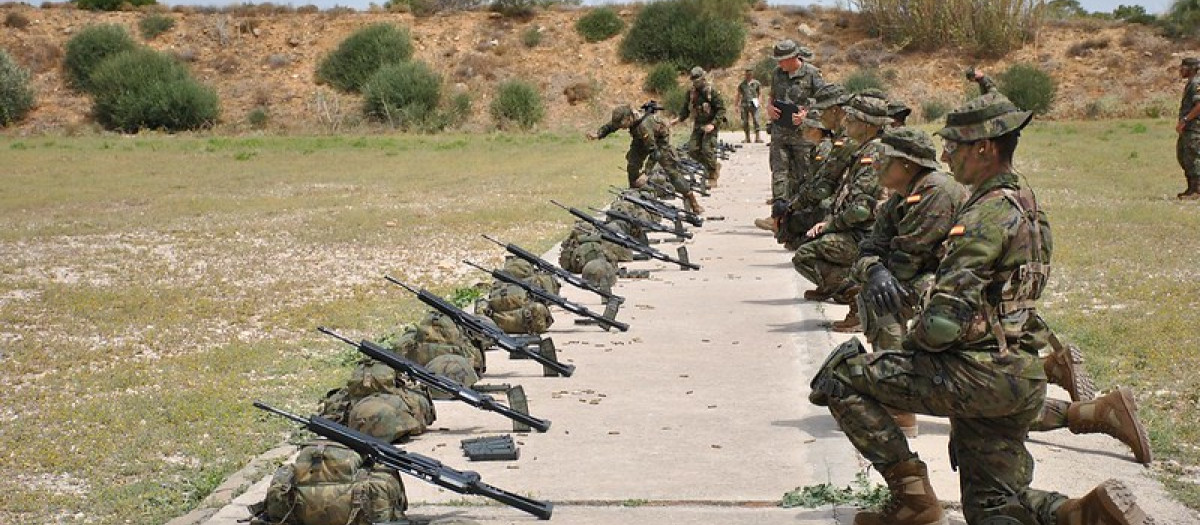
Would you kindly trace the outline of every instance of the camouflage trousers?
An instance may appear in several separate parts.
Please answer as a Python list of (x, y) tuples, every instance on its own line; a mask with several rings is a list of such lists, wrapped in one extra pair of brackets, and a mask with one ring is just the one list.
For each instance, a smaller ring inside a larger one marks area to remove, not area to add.
[(628, 184), (632, 188), (645, 167), (647, 173), (655, 164), (659, 165), (667, 176), (674, 188), (682, 194), (692, 191), (683, 173), (673, 152), (668, 153), (656, 152), (651, 149), (644, 148), (633, 145), (626, 154)]
[(771, 182), (772, 198), (790, 200), (797, 188), (802, 185), (804, 175), (808, 172), (810, 155), (813, 145), (801, 138), (796, 130), (790, 130), (777, 125), (772, 127), (772, 134), (769, 152), (769, 164), (771, 172)]
[(833, 292), (849, 281), (850, 268), (859, 255), (858, 240), (851, 232), (838, 232), (824, 234), (800, 246), (793, 256), (792, 263), (797, 272), (816, 285), (818, 291)]
[(894, 314), (880, 317), (865, 302), (861, 294), (857, 294), (855, 299), (858, 304), (858, 314), (862, 327), (864, 338), (871, 344), (874, 351), (895, 350), (900, 350), (902, 341), (907, 331), (906, 326), (911, 317), (902, 315), (898, 317)]
[(760, 126), (758, 114), (758, 109), (752, 105), (744, 105), (740, 107), (740, 116), (743, 123), (743, 130), (748, 138), (751, 128), (751, 122), (753, 125), (753, 129), (756, 133), (760, 133)]
[(1177, 142), (1177, 160), (1184, 172), (1185, 178), (1189, 180), (1200, 178), (1200, 131), (1190, 129), (1179, 135)]
[(688, 154), (703, 166), (706, 174), (706, 178), (713, 178), (720, 167), (717, 157), (717, 147), (718, 135), (716, 129), (711, 133), (705, 133), (700, 125), (694, 128), (688, 143)]
[[(1046, 381), (1005, 375), (990, 364), (991, 353), (947, 351), (939, 353), (900, 351), (888, 351), (858, 355), (845, 360), (826, 371), (845, 389), (827, 400), (832, 414), (857, 450), (881, 472), (899, 462), (916, 457), (887, 408), (950, 418), (951, 427), (950, 448), (953, 461), (959, 471), (963, 510), (968, 524), (976, 525), (992, 515), (1023, 516), (1022, 523), (1056, 524), (1054, 513), (1066, 499), (1064, 495), (1030, 488), (1035, 465), (1024, 443), (1030, 426), (1037, 418), (1045, 396)], [(1011, 359), (1034, 359), (1027, 353)]]

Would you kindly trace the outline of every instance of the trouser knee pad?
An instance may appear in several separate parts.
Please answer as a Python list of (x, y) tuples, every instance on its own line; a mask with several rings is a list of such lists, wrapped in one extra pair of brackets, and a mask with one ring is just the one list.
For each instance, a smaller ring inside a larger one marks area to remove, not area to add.
[(825, 360), (812, 380), (810, 384), (811, 391), (809, 397), (810, 402), (818, 406), (827, 406), (830, 398), (841, 398), (847, 394), (847, 385), (835, 376), (833, 372), (840, 365), (851, 358), (867, 352), (858, 338), (853, 338), (836, 347)]

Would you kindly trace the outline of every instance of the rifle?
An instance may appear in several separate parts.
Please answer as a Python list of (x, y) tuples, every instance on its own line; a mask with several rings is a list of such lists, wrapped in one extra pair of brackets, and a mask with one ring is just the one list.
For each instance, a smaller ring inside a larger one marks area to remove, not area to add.
[(541, 432), (546, 432), (550, 427), (551, 421), (539, 419), (512, 409), (499, 403), (489, 395), (483, 394), (447, 378), (439, 375), (416, 363), (392, 352), (371, 341), (363, 340), (357, 343), (325, 327), (317, 327), (318, 331), (355, 347), (363, 354), (387, 365), (397, 371), (404, 373), (420, 382), (451, 395), (456, 399), (483, 410), (497, 413), (519, 423), (525, 424)]
[(686, 222), (700, 228), (703, 224), (703, 218), (697, 215), (664, 202), (656, 200), (651, 201), (618, 188), (614, 188), (620, 197), (630, 202), (638, 205), (655, 214), (677, 223), (681, 221)]
[(462, 260), (463, 263), (482, 271), (487, 272), (494, 278), (506, 283), (518, 286), (537, 299), (555, 305), (579, 316), (591, 319), (600, 324), (606, 331), (611, 327), (623, 332), (629, 330), (629, 325), (598, 314), (579, 304), (545, 290), (537, 286), (527, 283), (507, 272), (502, 270), (488, 270), (467, 260)]
[(457, 470), (446, 466), (433, 458), (405, 451), (379, 439), (362, 433), (320, 416), (303, 417), (273, 407), (256, 400), (253, 406), (304, 425), (306, 429), (317, 435), (341, 444), (361, 455), (365, 461), (402, 472), (457, 493), (482, 496), (531, 514), (542, 520), (549, 520), (553, 510), (553, 504), (518, 495), (484, 483), (477, 472)]
[(682, 269), (699, 270), (700, 266), (686, 260), (686, 247), (680, 246), (679, 251), (681, 259), (675, 259), (653, 248), (642, 244), (635, 239), (621, 232), (612, 229), (604, 223), (593, 217), (575, 208), (565, 206), (551, 199), (551, 203), (566, 210), (578, 218), (587, 222), (596, 228), (602, 239), (658, 260), (679, 265)]
[(679, 230), (674, 230), (659, 223), (650, 221), (630, 215), (622, 211), (610, 209), (606, 210), (601, 210), (589, 207), (589, 210), (598, 213), (603, 213), (607, 216), (614, 219), (626, 221), (645, 230), (675, 235), (679, 239), (690, 239), (694, 237), (690, 232)]
[(512, 336), (504, 332), (497, 327), (484, 322), (479, 318), (464, 311), (445, 300), (424, 289), (417, 289), (386, 274), (384, 278), (414, 294), (424, 303), (447, 316), (462, 328), (495, 341), (497, 346), (516, 356), (535, 360), (548, 370), (555, 372), (564, 377), (570, 377), (573, 373), (576, 366), (562, 363), (531, 350)]
[(619, 305), (624, 302), (624, 298), (598, 288), (580, 277), (554, 265), (553, 264), (514, 244), (505, 244), (485, 234), (483, 238), (503, 247), (510, 253), (530, 263), (539, 270), (550, 273), (562, 280), (579, 288), (598, 294), (608, 302), (614, 302)]

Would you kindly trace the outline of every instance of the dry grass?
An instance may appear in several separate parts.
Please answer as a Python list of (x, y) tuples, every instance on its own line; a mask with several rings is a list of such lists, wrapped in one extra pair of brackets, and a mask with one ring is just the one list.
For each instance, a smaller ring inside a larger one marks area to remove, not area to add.
[(250, 458), (280, 441), (287, 430), (282, 422), (261, 417), (248, 403), (258, 397), (305, 412), (313, 409), (320, 394), (345, 379), (344, 349), (312, 333), (316, 324), (327, 324), (357, 335), (374, 336), (416, 315), (418, 304), (380, 279), (387, 272), (444, 293), (469, 279), (459, 259), (498, 262), (502, 253), (478, 235), (485, 232), (536, 249), (546, 249), (570, 227), (569, 217), (547, 202), (551, 197), (581, 205), (603, 203), (607, 184), (622, 182), (620, 143), (587, 144), (578, 138), (549, 135), (423, 137), (203, 138), (170, 136), (0, 139), (6, 165), (0, 197), (0, 357), (0, 458), (0, 523), (161, 523), (188, 510)]
[(964, 47), (979, 56), (998, 57), (1020, 47), (1033, 34), (1040, 23), (1039, 8), (1040, 3), (1033, 0), (854, 0), (869, 28), (895, 46), (903, 49), (934, 50), (949, 47)]

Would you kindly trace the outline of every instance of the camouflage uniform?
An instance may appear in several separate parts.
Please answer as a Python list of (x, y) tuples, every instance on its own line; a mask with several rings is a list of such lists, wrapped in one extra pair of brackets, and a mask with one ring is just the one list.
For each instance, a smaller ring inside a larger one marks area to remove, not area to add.
[[(695, 85), (689, 90), (686, 103), (678, 115), (679, 122), (692, 118), (693, 122), (693, 130), (688, 143), (688, 154), (705, 168), (707, 178), (714, 179), (718, 177), (720, 168), (717, 156), (717, 143), (719, 130), (726, 117), (726, 107), (722, 96), (704, 77), (704, 71), (698, 67), (692, 69), (691, 76), (692, 81), (701, 85)], [(710, 123), (715, 128), (710, 132), (705, 132), (703, 128)]]
[[(801, 177), (809, 171), (808, 162), (814, 145), (803, 139), (797, 127), (784, 117), (771, 122), (769, 130), (771, 135), (769, 155), (772, 195), (773, 199), (790, 200), (788, 188), (792, 180), (798, 181), (796, 185), (802, 184)], [(772, 74), (770, 104), (780, 101), (807, 108), (818, 89), (825, 84), (818, 69), (810, 64), (804, 63), (795, 72), (789, 73), (777, 67)], [(805, 50), (788, 39), (776, 45), (773, 51), (774, 59), (779, 60), (805, 55)]]
[(750, 139), (751, 122), (753, 125), (753, 129), (756, 135), (760, 132), (760, 127), (758, 115), (758, 106), (757, 102), (760, 96), (761, 84), (757, 79), (752, 78), (747, 80), (743, 80), (738, 86), (738, 92), (740, 96), (740, 116), (743, 123), (743, 128), (747, 143)]
[[(1057, 523), (1056, 512), (1067, 498), (1060, 494), (1030, 489), (1034, 463), (1024, 444), (1030, 425), (1036, 420), (1046, 394), (1046, 377), (1037, 355), (1007, 345), (1000, 321), (1002, 303), (1036, 299), (1044, 280), (1036, 278), (1038, 250), (1033, 249), (1039, 231), (1019, 204), (1023, 192), (1016, 175), (1007, 172), (979, 183), (957, 217), (944, 246), (945, 252), (911, 332), (904, 337), (902, 349), (866, 354), (856, 340), (836, 350), (814, 380), (811, 401), (828, 406), (855, 447), (882, 472), (917, 459), (885, 407), (951, 418), (950, 449), (960, 471), (963, 511), (968, 523), (976, 525), (996, 516), (1012, 517), (1018, 523)], [(958, 143), (993, 138), (1024, 128), (1031, 116), (998, 94), (988, 94), (951, 113), (939, 135)]]
[[(798, 272), (816, 285), (817, 291), (829, 293), (836, 291), (847, 283), (850, 267), (859, 256), (858, 244), (870, 231), (875, 221), (875, 209), (883, 193), (878, 181), (875, 162), (882, 150), (877, 136), (858, 148), (851, 164), (843, 176), (841, 185), (825, 220), (826, 228), (820, 236), (800, 246), (792, 258), (793, 265)], [(845, 110), (851, 117), (880, 126), (885, 126), (890, 119), (886, 115), (886, 106), (876, 101), (856, 96)]]
[(670, 126), (655, 113), (646, 114), (639, 118), (628, 106), (624, 105), (614, 109), (611, 120), (596, 131), (596, 138), (602, 139), (624, 127), (625, 120), (629, 118), (637, 118), (629, 129), (631, 141), (626, 157), (627, 161), (627, 173), (629, 185), (633, 187), (644, 167), (648, 171), (656, 162), (667, 174), (674, 188), (684, 194), (691, 190), (679, 166), (676, 154), (670, 143)]
[[(807, 231), (829, 214), (834, 195), (840, 185), (843, 174), (854, 160), (859, 144), (839, 130), (829, 130), (835, 135), (830, 139), (827, 152), (821, 144), (814, 150), (808, 172), (789, 200), (787, 216), (782, 220), (777, 240), (787, 245), (799, 242)], [(835, 84), (827, 84), (818, 90), (812, 109), (823, 112), (831, 107), (844, 105), (849, 98), (841, 87)]]
[[(940, 249), (968, 195), (967, 190), (947, 173), (940, 171), (932, 141), (922, 132), (906, 128), (897, 128), (886, 133), (882, 140), (885, 158), (903, 158), (922, 166), (923, 170), (914, 177), (905, 192), (892, 195), (877, 211), (875, 224), (869, 235), (859, 243), (860, 258), (853, 265), (850, 276), (858, 283), (866, 283), (873, 265), (883, 265), (912, 297), (922, 297), (931, 286), (941, 253)], [(866, 298), (860, 295), (859, 313), (865, 338), (878, 350), (898, 350), (909, 320), (916, 311), (910, 310), (881, 318), (863, 302)]]
[[(1194, 194), (1200, 190), (1200, 122), (1200, 118), (1185, 123), (1183, 132), (1178, 135), (1176, 152), (1178, 162), (1183, 170), (1189, 188), (1180, 197)], [(1181, 123), (1195, 105), (1200, 102), (1200, 74), (1195, 74), (1188, 79), (1182, 98), (1179, 113), (1179, 119)], [(1193, 59), (1185, 59), (1183, 65), (1194, 67), (1200, 65), (1200, 61)], [(1189, 65), (1188, 60), (1195, 61)]]

